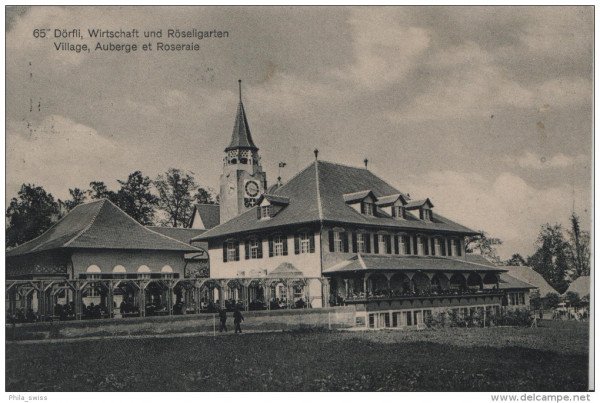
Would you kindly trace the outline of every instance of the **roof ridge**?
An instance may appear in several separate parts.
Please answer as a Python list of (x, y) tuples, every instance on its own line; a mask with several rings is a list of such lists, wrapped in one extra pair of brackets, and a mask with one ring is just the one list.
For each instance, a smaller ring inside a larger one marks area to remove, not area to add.
[(315, 164), (316, 188), (317, 208), (318, 208), (319, 220), (323, 222), (323, 211), (321, 199), (320, 187), (320, 183), (319, 172), (318, 163)]
[[(70, 212), (76, 209), (81, 206), (90, 204), (95, 203), (101, 200), (103, 199), (100, 199), (100, 200), (96, 200), (91, 202), (79, 204), (49, 227), (49, 228), (36, 237), (17, 246), (11, 249), (6, 251), (7, 252), (11, 252), (15, 250), (36, 240), (44, 235), (49, 231), (56, 226), (67, 217)], [(35, 248), (31, 250), (34, 250), (38, 247)]]
[(148, 231), (168, 239), (179, 243), (189, 247), (196, 248), (196, 247), (190, 244), (187, 244), (174, 238), (172, 238), (168, 236), (152, 230), (146, 227), (142, 226), (144, 228)]
[(91, 227), (95, 221), (99, 214), (102, 209), (103, 209), (105, 205), (105, 201), (111, 202), (107, 199), (102, 198), (104, 199), (100, 199), (98, 200), (103, 202), (103, 203), (94, 215), (88, 224), (76, 235), (63, 245), (63, 246), (67, 246), (73, 242), (84, 233), (91, 228)]
[[(126, 217), (145, 230), (158, 235), (162, 237), (168, 238), (170, 240), (177, 242), (186, 246), (196, 248), (193, 246), (185, 243), (175, 239), (159, 233), (151, 230), (145, 226), (140, 223), (113, 203), (108, 199), (101, 199), (107, 201), (108, 203), (114, 207)], [(95, 219), (97, 217), (94, 217), (94, 221)], [(78, 236), (80, 235), (82, 234), (78, 234)], [(99, 211), (101, 210), (100, 208)], [(87, 227), (86, 230), (88, 229)], [(71, 242), (70, 240), (69, 243)]]
[[(469, 261), (468, 262), (465, 258), (464, 262), (475, 265), (485, 267), (491, 267), (498, 268), (499, 270), (503, 270), (498, 266), (496, 266), (491, 263), (491, 261), (489, 265), (485, 265), (480, 263)], [(441, 259), (457, 261), (461, 260), (463, 259), (458, 259), (450, 257), (444, 256), (436, 256), (436, 257)], [(509, 270), (505, 270), (503, 271), (507, 271)]]
[(291, 182), (297, 177), (312, 166), (316, 162), (312, 162), (304, 168), (302, 169), (287, 181), (280, 186), (276, 189), (274, 191), (272, 194), (276, 195), (275, 193), (279, 192), (279, 191)]

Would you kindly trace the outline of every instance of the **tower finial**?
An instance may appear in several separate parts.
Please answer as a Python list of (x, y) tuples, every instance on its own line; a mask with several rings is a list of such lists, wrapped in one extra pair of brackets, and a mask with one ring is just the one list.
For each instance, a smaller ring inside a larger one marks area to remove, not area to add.
[(314, 152), (315, 156), (315, 159), (318, 160), (318, 156), (319, 150), (315, 148)]
[(368, 168), (368, 160), (366, 157), (364, 160), (365, 168)]
[(242, 80), (240, 79), (238, 79), (239, 91), (239, 98), (240, 102), (242, 101), (241, 88), (241, 84)]

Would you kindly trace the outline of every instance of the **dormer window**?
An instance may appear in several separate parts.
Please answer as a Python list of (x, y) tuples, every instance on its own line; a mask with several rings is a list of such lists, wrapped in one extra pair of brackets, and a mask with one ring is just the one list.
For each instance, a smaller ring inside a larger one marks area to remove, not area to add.
[(425, 221), (432, 221), (432, 212), (430, 209), (426, 208), (423, 206), (420, 210), (420, 218)]
[(266, 219), (271, 218), (271, 207), (270, 205), (260, 206), (261, 218), (262, 219)]
[(374, 205), (373, 203), (364, 201), (364, 202), (361, 203), (361, 210), (362, 214), (369, 216), (373, 216), (374, 214)]
[(400, 206), (392, 206), (392, 217), (405, 219), (405, 210), (403, 206), (399, 205)]

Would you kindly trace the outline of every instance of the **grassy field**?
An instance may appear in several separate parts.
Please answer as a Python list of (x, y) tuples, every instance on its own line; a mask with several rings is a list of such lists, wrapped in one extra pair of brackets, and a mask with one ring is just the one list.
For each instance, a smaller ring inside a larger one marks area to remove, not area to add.
[(6, 391), (582, 391), (587, 390), (588, 342), (588, 323), (546, 321), (538, 328), (448, 329), (416, 331), (328, 332), (293, 332), (237, 335), (230, 334), (217, 337), (155, 338), (140, 340), (122, 340), (82, 341), (56, 344), (6, 345)]

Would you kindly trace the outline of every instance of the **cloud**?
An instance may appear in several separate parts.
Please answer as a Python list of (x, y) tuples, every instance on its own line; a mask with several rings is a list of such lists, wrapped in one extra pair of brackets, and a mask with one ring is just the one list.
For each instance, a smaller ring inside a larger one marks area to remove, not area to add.
[[(437, 212), (474, 230), (483, 230), (493, 237), (498, 237), (504, 242), (499, 251), (502, 258), (508, 258), (514, 253), (520, 253), (524, 256), (532, 254), (540, 226), (546, 223), (560, 223), (567, 226), (573, 203), (572, 195), (575, 191), (576, 205), (587, 209), (590, 198), (590, 189), (585, 187), (577, 187), (573, 190), (569, 185), (561, 184), (545, 188), (537, 188), (528, 184), (525, 180), (518, 176), (507, 172), (500, 173), (494, 178), (487, 178), (477, 173), (449, 171), (436, 171), (419, 175), (409, 175), (403, 189), (409, 190), (412, 197), (416, 199), (430, 197)], [(589, 214), (578, 213), (586, 221)]]
[(352, 28), (352, 34), (354, 63), (347, 68), (335, 71), (335, 75), (348, 81), (354, 82), (371, 89), (378, 89), (401, 80), (406, 76), (409, 71), (418, 66), (418, 61), (429, 47), (431, 39), (428, 33), (424, 28), (401, 24), (396, 15), (396, 10), (388, 8), (373, 8), (369, 9), (354, 9), (348, 22)]
[(15, 195), (21, 184), (34, 182), (60, 198), (68, 197), (68, 189), (74, 187), (82, 187), (86, 189), (89, 182), (93, 180), (102, 180), (99, 176), (106, 177), (127, 160), (128, 153), (126, 149), (101, 135), (93, 128), (77, 123), (64, 116), (50, 115), (38, 124), (27, 124), (23, 122), (9, 122), (6, 138), (7, 190), (7, 198)]
[(571, 167), (574, 165), (584, 164), (589, 161), (589, 157), (583, 154), (579, 154), (574, 156), (569, 156), (562, 153), (559, 153), (549, 157), (530, 152), (527, 152), (522, 155), (517, 157), (507, 156), (503, 159), (506, 163), (512, 166), (517, 166), (523, 168), (541, 169), (556, 168), (564, 168)]

